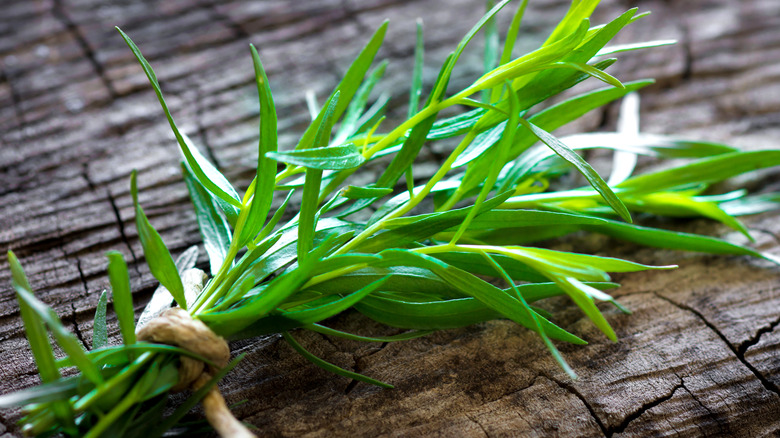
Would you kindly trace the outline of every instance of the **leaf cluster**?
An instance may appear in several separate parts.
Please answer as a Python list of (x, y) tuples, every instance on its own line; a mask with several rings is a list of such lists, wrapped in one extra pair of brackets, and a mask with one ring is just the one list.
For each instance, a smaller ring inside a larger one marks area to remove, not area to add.
[[(515, 58), (513, 51), (528, 1), (521, 1), (502, 42), (494, 17), (510, 0), (493, 5), (450, 54), (430, 88), (423, 85), (423, 22), (419, 22), (406, 121), (383, 130), (388, 97), (370, 100), (385, 71), (387, 61), (374, 62), (388, 27), (381, 24), (319, 110), (311, 97), (312, 121), (295, 145), (280, 150), (273, 93), (256, 48), (250, 47), (260, 107), (256, 175), (243, 196), (176, 125), (153, 69), (130, 38), (119, 30), (150, 81), (182, 153), (182, 174), (194, 206), (212, 277), (195, 296), (181, 276), (194, 262), (189, 255), (175, 262), (138, 202), (135, 172), (130, 179), (138, 233), (150, 271), (163, 286), (153, 299), (152, 311), (176, 304), (229, 340), (279, 332), (294, 349), (316, 365), (343, 376), (382, 386), (390, 385), (329, 363), (307, 351), (294, 337), (294, 330), (309, 330), (333, 336), (370, 342), (396, 341), (494, 319), (509, 319), (537, 333), (563, 369), (575, 376), (553, 341), (585, 344), (583, 339), (559, 326), (536, 302), (565, 295), (612, 341), (618, 337), (596, 303), (606, 301), (627, 312), (606, 291), (617, 286), (608, 274), (674, 267), (645, 265), (619, 259), (545, 249), (534, 243), (580, 231), (603, 234), (647, 246), (721, 254), (774, 257), (723, 239), (633, 224), (631, 215), (648, 214), (676, 217), (707, 217), (751, 236), (736, 216), (777, 209), (778, 194), (711, 193), (712, 184), (747, 172), (780, 164), (780, 150), (745, 152), (720, 144), (697, 142), (640, 133), (637, 90), (652, 83), (651, 79), (624, 83), (607, 73), (616, 53), (667, 45), (668, 40), (609, 47), (616, 33), (642, 17), (634, 8), (599, 26), (589, 22), (598, 0), (576, 0), (541, 48)], [(85, 352), (50, 310), (35, 297), (14, 254), (8, 253), (23, 319), (43, 385), (0, 398), (0, 405), (25, 404), (24, 428), (30, 433), (99, 436), (159, 435), (177, 422), (204, 392), (198, 391), (168, 419), (160, 417), (167, 393), (176, 381), (178, 356), (191, 354), (174, 347), (136, 342), (128, 270), (120, 254), (110, 252), (108, 268), (123, 346), (107, 346), (106, 293), (97, 304), (93, 351)], [(619, 131), (559, 137), (552, 132), (583, 115), (623, 97)], [(325, 320), (351, 308), (385, 325), (411, 330), (393, 337), (369, 337), (328, 328)], [(449, 93), (451, 75), (463, 51), (481, 30), (485, 36), (484, 74), (459, 91)], [(417, 178), (414, 171), (418, 155), (427, 143), (449, 141), (455, 146), (431, 178)], [(613, 173), (605, 181), (578, 152), (596, 148), (614, 150)], [(638, 156), (687, 159), (682, 165), (634, 175)], [(552, 106), (539, 105), (592, 77), (607, 87), (571, 95)], [(355, 185), (353, 175), (380, 159), (389, 161), (373, 184)], [(587, 185), (553, 190), (550, 185), (563, 174), (577, 172)], [(55, 361), (47, 329), (68, 357)], [(76, 366), (81, 375), (62, 378), (60, 368)], [(469, 109), (448, 117), (440, 115), (464, 107)], [(297, 213), (287, 207), (300, 200)], [(272, 200), (285, 198), (276, 209)]]

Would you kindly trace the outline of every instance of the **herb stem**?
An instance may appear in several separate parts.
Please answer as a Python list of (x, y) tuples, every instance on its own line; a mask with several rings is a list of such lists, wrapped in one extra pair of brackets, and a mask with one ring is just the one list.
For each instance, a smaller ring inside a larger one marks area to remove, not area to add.
[(366, 262), (357, 264), (342, 268), (319, 275), (313, 277), (306, 282), (300, 289), (303, 290), (314, 285), (351, 273), (369, 266)]
[(347, 253), (383, 227), (387, 221), (401, 216), (405, 214), (411, 210), (428, 195), (434, 186), (450, 171), (453, 164), (457, 158), (473, 140), (476, 135), (475, 131), (471, 131), (464, 136), (459, 144), (451, 153), (447, 159), (421, 190), (414, 196), (399, 206), (384, 218), (367, 228), (332, 254), (338, 255)]
[(86, 395), (75, 402), (72, 408), (77, 412), (83, 412), (102, 396), (111, 392), (121, 383), (132, 375), (154, 357), (154, 353), (149, 352), (145, 352), (138, 357), (133, 363), (128, 366), (102, 386), (95, 388)]

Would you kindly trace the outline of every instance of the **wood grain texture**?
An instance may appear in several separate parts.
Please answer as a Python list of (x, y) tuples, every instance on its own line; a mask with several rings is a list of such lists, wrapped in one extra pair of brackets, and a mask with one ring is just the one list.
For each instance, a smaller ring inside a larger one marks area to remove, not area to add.
[[(426, 32), (426, 83), (430, 85), (441, 61), (483, 12), (481, 0), (366, 0), (270, 1), (150, 0), (134, 2), (94, 0), (4, 0), (0, 16), (0, 250), (13, 249), (20, 258), (39, 297), (55, 309), (86, 345), (91, 346), (92, 316), (100, 293), (107, 285), (105, 251), (118, 250), (128, 258), (138, 313), (156, 286), (145, 265), (135, 229), (128, 181), (131, 169), (139, 169), (140, 202), (175, 255), (200, 240), (178, 169), (179, 152), (143, 73), (112, 27), (116, 24), (134, 38), (156, 70), (177, 122), (242, 190), (252, 180), (258, 115), (248, 43), (258, 46), (278, 103), (282, 145), (292, 144), (308, 122), (302, 91), (310, 89), (325, 97), (369, 35), (387, 17), (392, 21), (382, 55), (391, 61), (385, 83), (397, 115), (402, 114), (411, 72), (415, 17), (424, 17)], [(562, 249), (621, 256), (642, 262), (681, 265), (677, 271), (620, 275), (619, 301), (635, 312), (629, 316), (604, 308), (620, 339), (617, 344), (605, 340), (569, 302), (552, 302), (555, 320), (589, 341), (591, 345), (560, 347), (581, 378), (573, 382), (561, 372), (535, 335), (507, 321), (496, 321), (401, 343), (373, 345), (330, 339), (311, 333), (297, 334), (304, 346), (327, 360), (396, 385), (394, 390), (383, 390), (326, 373), (307, 363), (276, 337), (233, 343), (233, 354), (249, 353), (221, 385), (229, 403), (249, 399), (234, 411), (269, 436), (779, 436), (780, 427), (780, 269), (746, 257), (716, 257), (643, 249), (604, 238), (577, 238), (556, 243)], [(685, 2), (605, 0), (595, 16), (603, 21), (634, 5), (654, 13), (619, 36), (619, 42), (676, 37), (678, 46), (623, 56), (612, 72), (624, 80), (655, 76), (659, 82), (642, 93), (643, 130), (729, 143), (749, 149), (777, 147), (780, 131), (780, 4), (775, 0), (689, 0)], [(38, 383), (13, 296), (7, 262), (0, 262), (0, 394)], [(564, 12), (568, 1), (531, 1), (519, 47), (532, 49)], [(780, 225), (776, 214), (748, 219), (759, 249), (778, 254)], [(740, 235), (706, 221), (664, 221), (662, 226), (723, 236), (742, 242)], [(453, 88), (479, 76), (480, 52), (468, 50), (454, 75)], [(333, 320), (333, 325), (369, 333), (393, 333), (354, 313)], [(613, 127), (616, 107), (583, 117), (572, 130)], [(777, 171), (743, 180), (749, 187), (779, 190)], [(18, 411), (0, 412), (0, 432), (16, 436)], [(110, 324), (112, 341), (120, 339), (115, 324)], [(436, 161), (437, 149), (421, 158)]]

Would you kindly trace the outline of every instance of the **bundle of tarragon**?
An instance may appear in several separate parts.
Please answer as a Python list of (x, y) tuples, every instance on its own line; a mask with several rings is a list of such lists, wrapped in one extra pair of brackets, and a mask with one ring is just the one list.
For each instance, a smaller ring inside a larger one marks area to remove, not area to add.
[[(780, 150), (741, 151), (728, 146), (643, 134), (638, 131), (638, 104), (634, 92), (652, 83), (649, 79), (624, 83), (607, 73), (616, 53), (670, 44), (666, 40), (609, 46), (617, 32), (644, 16), (631, 9), (606, 24), (593, 25), (589, 19), (599, 0), (573, 0), (567, 13), (540, 48), (517, 58), (512, 54), (527, 1), (521, 2), (500, 46), (494, 18), (509, 0), (493, 6), (446, 59), (433, 85), (423, 87), (423, 29), (419, 22), (407, 119), (395, 127), (383, 122), (387, 97), (369, 101), (385, 71), (386, 61), (373, 65), (388, 24), (382, 24), (355, 59), (320, 110), (312, 103), (312, 121), (297, 143), (280, 149), (272, 90), (255, 47), (250, 47), (259, 97), (259, 134), (256, 177), (242, 196), (175, 125), (153, 69), (130, 38), (119, 30), (151, 82), (183, 155), (182, 173), (194, 205), (211, 274), (192, 269), (192, 252), (175, 261), (138, 203), (135, 173), (130, 177), (137, 229), (149, 269), (162, 286), (136, 326), (127, 269), (121, 253), (108, 253), (108, 272), (123, 345), (107, 344), (106, 292), (100, 298), (95, 317), (93, 350), (85, 351), (52, 310), (36, 298), (14, 253), (8, 254), (25, 329), (41, 378), (42, 385), (0, 397), (0, 406), (23, 405), (22, 429), (29, 435), (159, 437), (201, 400), (208, 419), (222, 436), (252, 435), (228, 410), (215, 384), (234, 366), (226, 341), (277, 333), (309, 361), (339, 375), (382, 386), (390, 385), (331, 364), (306, 351), (294, 338), (299, 329), (363, 341), (396, 341), (494, 319), (509, 319), (537, 333), (564, 371), (575, 376), (552, 341), (585, 344), (582, 339), (556, 325), (535, 303), (555, 296), (567, 295), (610, 340), (617, 336), (595, 303), (605, 301), (621, 307), (605, 290), (616, 287), (607, 273), (673, 268), (531, 246), (536, 242), (580, 231), (603, 234), (645, 246), (776, 259), (745, 246), (716, 238), (632, 224), (631, 212), (678, 217), (708, 217), (751, 236), (735, 216), (778, 208), (778, 193), (748, 195), (745, 191), (713, 192), (713, 184), (743, 173), (780, 164)], [(550, 133), (592, 110), (624, 97), (618, 132), (557, 137)], [(462, 52), (480, 30), (485, 33), (485, 74), (454, 93), (447, 84)], [(378, 322), (409, 331), (385, 338), (366, 337), (328, 327), (323, 321), (351, 308)], [(449, 155), (431, 177), (415, 176), (420, 149), (437, 141), (449, 146)], [(601, 147), (614, 151), (612, 171), (606, 182), (577, 151)], [(634, 175), (638, 156), (675, 159), (675, 167)], [(546, 102), (584, 80), (604, 81), (606, 87)], [(163, 416), (170, 391), (193, 390), (187, 401)], [(584, 187), (565, 187), (558, 177), (571, 171), (583, 175)], [(360, 170), (370, 165), (382, 171), (371, 184), (349, 184), (372, 170)], [(66, 356), (55, 358), (49, 332)], [(62, 377), (61, 368), (77, 367), (80, 373)]]

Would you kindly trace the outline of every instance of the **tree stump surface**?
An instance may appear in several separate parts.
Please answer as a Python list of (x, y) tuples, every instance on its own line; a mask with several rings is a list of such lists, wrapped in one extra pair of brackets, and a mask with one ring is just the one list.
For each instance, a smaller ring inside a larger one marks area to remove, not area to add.
[[(477, 0), (206, 1), (4, 0), (0, 18), (0, 249), (16, 251), (39, 298), (53, 307), (87, 347), (91, 346), (92, 320), (99, 295), (108, 286), (105, 251), (120, 250), (129, 262), (136, 309), (140, 313), (157, 284), (145, 265), (135, 229), (129, 186), (130, 170), (138, 168), (140, 201), (175, 256), (200, 239), (178, 166), (179, 153), (163, 115), (140, 67), (112, 27), (117, 24), (133, 38), (155, 68), (177, 123), (243, 191), (252, 179), (256, 148), (258, 107), (247, 43), (258, 46), (278, 103), (282, 146), (292, 145), (308, 121), (303, 92), (311, 88), (322, 101), (376, 27), (387, 17), (392, 21), (381, 56), (391, 60), (384, 84), (393, 97), (394, 115), (403, 113), (411, 70), (416, 16), (425, 20), (426, 84), (430, 85), (441, 62), (485, 10)], [(233, 343), (233, 353), (248, 355), (220, 384), (229, 403), (249, 400), (233, 410), (239, 418), (258, 427), (262, 436), (780, 436), (780, 269), (766, 262), (745, 257), (726, 257), (644, 249), (609, 239), (571, 238), (557, 243), (558, 248), (627, 258), (646, 263), (680, 265), (678, 270), (615, 276), (624, 285), (614, 293), (632, 316), (603, 307), (620, 340), (614, 344), (605, 339), (570, 302), (552, 302), (555, 321), (589, 341), (589, 346), (560, 346), (579, 378), (572, 381), (560, 370), (536, 335), (508, 321), (495, 321), (394, 344), (363, 344), (307, 333), (297, 334), (303, 345), (324, 359), (395, 385), (392, 391), (354, 382), (315, 368), (275, 336)], [(678, 38), (677, 46), (624, 54), (611, 72), (624, 80), (655, 77), (658, 83), (642, 91), (642, 131), (673, 134), (756, 149), (777, 147), (780, 130), (780, 3), (775, 0), (604, 1), (595, 15), (603, 22), (636, 5), (654, 13), (623, 31), (618, 41)], [(24, 335), (6, 261), (0, 262), (0, 394), (28, 387), (39, 381)], [(527, 51), (542, 41), (565, 11), (569, 1), (530, 1), (519, 46)], [(780, 226), (776, 213), (746, 219), (759, 250), (779, 254)], [(663, 222), (664, 227), (715, 234), (744, 244), (739, 234), (706, 220)], [(482, 65), (477, 42), (457, 66), (451, 89), (477, 78)], [(357, 314), (348, 312), (331, 323), (338, 327), (369, 333), (393, 334)], [(609, 129), (615, 125), (616, 105), (579, 120), (577, 130)], [(0, 412), (0, 434), (18, 435), (18, 410)], [(777, 170), (743, 180), (751, 188), (780, 186)], [(119, 340), (115, 317), (109, 316), (111, 340)], [(499, 20), (504, 30), (512, 12), (505, 11)]]

